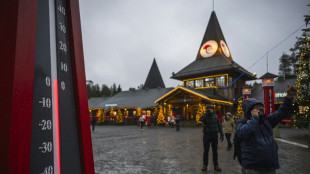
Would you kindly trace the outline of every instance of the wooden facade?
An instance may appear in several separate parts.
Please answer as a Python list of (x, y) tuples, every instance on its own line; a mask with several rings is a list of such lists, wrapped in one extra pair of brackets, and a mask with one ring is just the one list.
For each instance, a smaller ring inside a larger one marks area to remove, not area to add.
[(215, 110), (223, 114), (232, 110), (233, 101), (239, 96), (241, 95), (243, 86), (247, 80), (252, 80), (256, 79), (255, 75), (249, 72), (235, 62), (234, 62), (219, 24), (218, 20), (214, 11), (212, 11), (210, 19), (196, 58), (194, 61), (178, 72), (173, 74), (172, 79), (180, 80), (183, 81), (183, 85), (176, 88), (154, 102), (165, 107), (169, 106), (172, 107), (181, 107), (183, 111), (183, 115), (186, 117), (196, 112), (196, 109), (199, 104), (209, 104), (215, 106)]

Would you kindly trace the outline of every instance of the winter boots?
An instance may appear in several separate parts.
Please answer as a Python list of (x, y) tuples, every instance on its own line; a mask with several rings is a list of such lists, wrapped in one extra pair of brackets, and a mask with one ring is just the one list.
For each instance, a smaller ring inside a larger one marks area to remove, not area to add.
[(202, 171), (206, 171), (207, 170), (207, 166), (205, 165), (203, 165), (202, 170)]
[(214, 166), (214, 170), (221, 172), (220, 171), (222, 170), (218, 167), (220, 166)]

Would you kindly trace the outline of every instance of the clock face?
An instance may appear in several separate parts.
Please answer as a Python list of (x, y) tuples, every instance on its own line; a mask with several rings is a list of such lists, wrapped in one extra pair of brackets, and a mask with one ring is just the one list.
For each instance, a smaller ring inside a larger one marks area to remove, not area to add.
[(213, 40), (210, 40), (208, 41), (202, 45), (201, 50), (200, 48), (200, 52), (201, 56), (205, 58), (213, 56), (216, 52), (218, 48), (218, 46), (217, 42)]
[(223, 52), (226, 57), (230, 57), (230, 52), (226, 44), (222, 39), (220, 42), (220, 45)]

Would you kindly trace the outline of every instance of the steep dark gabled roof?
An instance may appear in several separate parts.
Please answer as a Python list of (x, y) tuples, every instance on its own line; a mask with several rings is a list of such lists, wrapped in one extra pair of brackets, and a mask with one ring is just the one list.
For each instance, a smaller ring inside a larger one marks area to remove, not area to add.
[[(204, 35), (203, 39), (199, 48), (198, 51), (197, 55), (196, 60), (199, 59), (204, 59), (200, 54), (200, 49), (203, 44), (210, 40), (213, 40), (217, 42), (219, 47), (220, 47), (220, 42), (221, 40), (225, 41), (225, 42), (228, 48), (228, 45), (225, 39), (218, 21), (217, 17), (215, 13), (215, 11), (212, 11), (207, 28)], [(218, 56), (220, 55), (224, 56), (223, 51), (222, 53), (221, 49), (218, 49), (214, 56)], [(229, 58), (232, 59), (231, 54)]]
[(153, 61), (153, 62), (147, 77), (146, 81), (145, 81), (143, 89), (148, 89), (161, 88), (165, 88), (165, 84), (164, 83), (160, 72), (156, 62), (155, 57)]
[[(187, 78), (198, 77), (201, 75), (214, 74), (225, 71), (231, 71), (236, 72), (240, 74), (244, 73), (243, 77), (247, 80), (254, 80), (257, 78), (253, 74), (249, 72), (232, 60), (231, 53), (228, 58), (224, 54), (220, 47), (220, 41), (223, 40), (226, 44), (228, 48), (228, 45), (223, 34), (217, 18), (215, 12), (213, 11), (210, 18), (207, 28), (197, 54), (196, 60), (175, 74), (171, 78), (173, 79), (182, 80)], [(216, 52), (213, 56), (207, 58), (203, 58), (200, 53), (200, 49), (204, 43), (211, 40), (216, 41), (219, 47)]]

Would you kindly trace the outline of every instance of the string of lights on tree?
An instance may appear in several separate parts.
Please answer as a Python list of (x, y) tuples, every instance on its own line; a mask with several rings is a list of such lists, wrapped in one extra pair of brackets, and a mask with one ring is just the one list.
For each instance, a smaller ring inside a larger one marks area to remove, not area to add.
[(240, 116), (241, 118), (244, 114), (242, 108), (242, 100), (238, 100), (238, 103), (236, 115), (239, 117)]
[(105, 120), (103, 109), (99, 109), (96, 115), (98, 116), (98, 122), (97, 120), (98, 124), (103, 124)]
[(123, 115), (120, 108), (118, 108), (118, 110), (116, 118), (116, 123), (119, 124), (123, 123), (123, 116), (122, 118)]
[(160, 107), (159, 114), (158, 113), (157, 124), (159, 125), (167, 123), (166, 122), (165, 116), (164, 116), (162, 107)]
[(196, 117), (196, 122), (197, 124), (201, 124), (203, 123), (199, 120), (201, 116), (205, 113), (205, 107), (203, 107), (199, 102), (199, 104)]
[(295, 103), (294, 105), (298, 105), (295, 108), (292, 120), (295, 127), (301, 127), (306, 125), (309, 121), (309, 117), (310, 113), (309, 109), (310, 97), (310, 78), (309, 74), (310, 72), (309, 70), (310, 66), (309, 62), (310, 52), (310, 43), (309, 45), (310, 37), (310, 30), (309, 26), (310, 19), (310, 15), (305, 15), (306, 28), (301, 30), (303, 31), (302, 38), (300, 41), (302, 46), (301, 45), (300, 52), (300, 57), (298, 63), (298, 73), (296, 85), (297, 87), (297, 93)]

